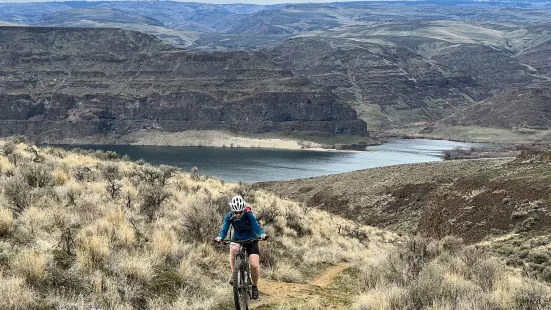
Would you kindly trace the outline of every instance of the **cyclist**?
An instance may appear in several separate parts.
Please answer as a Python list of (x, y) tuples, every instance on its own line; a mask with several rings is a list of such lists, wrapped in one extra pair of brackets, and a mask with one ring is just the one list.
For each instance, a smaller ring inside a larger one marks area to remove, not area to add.
[[(238, 195), (230, 200), (229, 204), (231, 211), (226, 214), (220, 235), (215, 238), (216, 242), (221, 242), (226, 237), (231, 223), (233, 227), (234, 231), (232, 240), (245, 240), (254, 238), (259, 236), (264, 241), (267, 237), (255, 217), (247, 206), (245, 201), (242, 196)], [(258, 288), (257, 286), (260, 274), (259, 254), (260, 256), (258, 241), (243, 245), (249, 257), (249, 263), (251, 268), (252, 278), (252, 299), (258, 299)], [(234, 257), (239, 249), (239, 245), (235, 243), (230, 243), (230, 250), (229, 259), (233, 275), (234, 268)]]

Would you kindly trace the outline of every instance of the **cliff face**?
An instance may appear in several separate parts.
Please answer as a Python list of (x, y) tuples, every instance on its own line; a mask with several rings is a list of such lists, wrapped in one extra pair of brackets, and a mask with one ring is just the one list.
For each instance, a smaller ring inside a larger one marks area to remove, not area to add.
[(38, 28), (0, 27), (0, 135), (24, 134), (50, 142), (54, 137), (71, 138), (110, 133), (122, 135), (149, 128), (177, 131), (192, 129), (222, 129), (255, 133), (268, 131), (305, 133), (314, 135), (363, 134), (367, 132), (365, 123), (357, 118), (354, 110), (338, 101), (334, 95), (313, 85), (308, 79), (293, 76), (291, 72), (280, 68), (261, 54), (249, 52), (216, 53), (190, 52), (167, 45), (152, 36), (136, 32), (112, 29)]

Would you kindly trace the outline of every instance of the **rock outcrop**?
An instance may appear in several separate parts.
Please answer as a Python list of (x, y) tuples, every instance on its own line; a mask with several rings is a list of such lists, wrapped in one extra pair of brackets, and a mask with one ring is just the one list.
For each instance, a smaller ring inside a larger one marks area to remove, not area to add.
[(338, 101), (333, 94), (314, 85), (306, 78), (294, 76), (290, 71), (281, 69), (260, 53), (250, 52), (213, 53), (186, 51), (166, 44), (152, 36), (137, 32), (114, 29), (44, 28), (26, 27), (0, 27), (0, 136), (23, 134), (48, 142), (66, 138), (75, 138), (100, 134), (122, 135), (141, 130), (154, 128), (170, 131), (182, 131), (190, 129), (220, 129), (253, 133), (268, 132), (297, 132), (321, 136), (332, 136), (336, 134), (367, 134), (366, 123), (357, 119), (356, 112), (350, 107)]

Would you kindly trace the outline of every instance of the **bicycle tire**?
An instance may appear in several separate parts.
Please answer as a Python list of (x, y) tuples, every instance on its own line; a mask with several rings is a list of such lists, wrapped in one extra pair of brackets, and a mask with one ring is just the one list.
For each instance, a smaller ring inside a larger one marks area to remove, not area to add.
[(248, 310), (247, 293), (246, 288), (244, 291), (243, 286), (245, 285), (243, 280), (244, 276), (242, 265), (242, 260), (236, 259), (234, 267), (234, 271), (232, 276), (233, 278), (233, 290), (235, 309), (238, 310)]
[[(242, 281), (242, 286), (241, 297), (242, 301), (241, 306), (242, 304), (242, 310), (248, 310), (248, 305), (250, 297), (250, 289), (249, 276), (250, 270), (248, 270), (247, 266), (243, 266), (242, 269), (243, 269), (241, 273)], [(247, 271), (246, 273), (243, 271)]]
[(241, 263), (240, 260), (235, 260), (233, 275), (232, 274), (233, 284), (232, 282), (233, 287), (233, 291), (235, 307), (236, 310), (241, 310), (240, 303), (239, 288)]

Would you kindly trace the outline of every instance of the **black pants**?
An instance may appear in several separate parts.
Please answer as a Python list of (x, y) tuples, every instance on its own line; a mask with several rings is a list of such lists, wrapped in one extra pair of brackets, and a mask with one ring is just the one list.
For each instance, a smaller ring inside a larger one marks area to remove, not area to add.
[(255, 254), (260, 255), (260, 253), (258, 241), (253, 241), (253, 242), (245, 244), (242, 246), (244, 247), (246, 251), (248, 256)]

